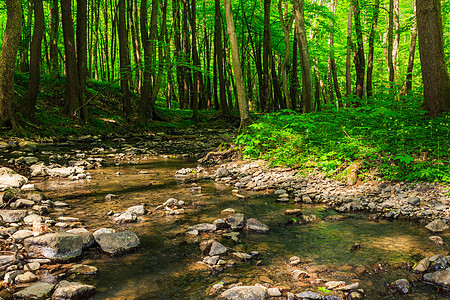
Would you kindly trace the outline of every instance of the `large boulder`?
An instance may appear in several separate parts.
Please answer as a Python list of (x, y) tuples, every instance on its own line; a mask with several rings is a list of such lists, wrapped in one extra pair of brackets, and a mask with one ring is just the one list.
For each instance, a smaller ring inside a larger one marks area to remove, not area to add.
[(5, 167), (1, 167), (0, 170), (0, 188), (1, 186), (3, 190), (10, 188), (19, 188), (28, 182), (27, 178), (17, 173), (11, 169)]
[(230, 229), (233, 231), (238, 231), (243, 229), (245, 225), (245, 215), (241, 213), (236, 213), (236, 214), (228, 216), (225, 220), (228, 226), (230, 226)]
[(27, 210), (0, 210), (0, 216), (4, 222), (13, 223), (18, 222), (22, 220), (27, 216), (28, 212)]
[(52, 297), (53, 300), (58, 300), (81, 299), (88, 299), (95, 292), (96, 288), (92, 285), (88, 285), (77, 282), (71, 282), (64, 280), (59, 282)]
[(99, 245), (103, 251), (109, 254), (114, 255), (122, 253), (138, 247), (140, 243), (139, 239), (135, 233), (128, 231), (123, 231), (119, 232), (110, 233), (106, 232), (95, 234), (94, 235), (95, 240)]
[(440, 219), (438, 219), (431, 222), (427, 225), (424, 227), (433, 232), (442, 232), (448, 229), (449, 227), (445, 222)]
[(82, 237), (74, 233), (60, 232), (55, 233), (48, 233), (41, 236), (35, 237), (31, 237), (24, 240), (24, 244), (25, 248), (30, 255), (37, 256), (44, 256), (45, 258), (57, 260), (68, 260), (78, 256), (82, 253), (83, 241)]
[(94, 238), (93, 236), (87, 229), (83, 228), (74, 228), (76, 229), (67, 230), (68, 233), (70, 233), (78, 235), (82, 238), (83, 242), (83, 247), (84, 249), (88, 248), (94, 244)]
[(450, 269), (445, 269), (447, 270), (443, 270), (432, 273), (427, 273), (422, 277), (425, 282), (440, 286), (441, 287), (445, 289), (450, 289)]
[(260, 300), (267, 299), (267, 294), (266, 289), (262, 288), (263, 287), (249, 286), (238, 286), (227, 290), (221, 294), (218, 298), (220, 300)]
[(14, 294), (14, 299), (34, 299), (47, 299), (50, 295), (53, 290), (54, 286), (54, 284), (42, 282), (38, 282)]

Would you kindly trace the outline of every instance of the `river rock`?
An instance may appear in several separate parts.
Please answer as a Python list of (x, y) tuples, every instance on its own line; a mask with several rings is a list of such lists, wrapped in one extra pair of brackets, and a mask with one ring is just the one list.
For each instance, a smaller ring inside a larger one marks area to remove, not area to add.
[(448, 270), (443, 270), (432, 273), (427, 273), (423, 276), (423, 280), (428, 283), (434, 284), (439, 286), (445, 289), (450, 289), (450, 269), (446, 269)]
[(27, 210), (0, 210), (0, 215), (4, 222), (13, 223), (19, 222), (20, 221), (28, 214)]
[(85, 249), (91, 247), (94, 243), (94, 237), (87, 229), (83, 228), (74, 228), (76, 229), (67, 230), (67, 232), (74, 234), (75, 234), (81, 237), (83, 241), (83, 249)]
[(27, 207), (31, 207), (36, 204), (34, 201), (26, 199), (18, 199), (17, 201), (16, 199), (15, 206), (16, 208)]
[(234, 256), (237, 258), (238, 258), (245, 261), (248, 260), (250, 260), (252, 257), (252, 255), (246, 253), (240, 252), (234, 252), (233, 255)]
[(345, 281), (330, 281), (325, 283), (325, 287), (329, 290), (332, 290), (341, 286), (344, 286), (345, 285)]
[(407, 279), (400, 279), (398, 280), (397, 280), (392, 283), (391, 282), (391, 287), (396, 291), (400, 293), (405, 294), (409, 293), (411, 286)]
[(260, 300), (267, 299), (267, 294), (266, 289), (262, 288), (263, 287), (251, 286), (238, 286), (227, 290), (221, 294), (218, 298), (220, 300)]
[(55, 285), (50, 283), (40, 282), (38, 282), (14, 294), (14, 299), (22, 299), (26, 300), (37, 299), (47, 299), (50, 295)]
[(93, 233), (93, 235), (94, 239), (101, 234), (106, 233), (114, 233), (116, 232), (115, 229), (111, 228), (101, 228), (97, 230)]
[(30, 262), (24, 265), (24, 271), (35, 271), (40, 269), (40, 263), (38, 262)]
[(33, 213), (25, 217), (23, 220), (25, 224), (30, 225), (34, 223), (35, 222), (41, 223), (43, 220), (43, 218), (42, 217), (38, 215)]
[(220, 255), (226, 253), (227, 250), (225, 246), (220, 243), (216, 241), (214, 241), (211, 245), (211, 247), (209, 253), (210, 256)]
[(47, 167), (43, 164), (45, 163), (38, 163), (30, 166), (31, 177), (44, 176), (48, 175), (47, 174)]
[(258, 220), (253, 218), (247, 219), (245, 228), (248, 232), (249, 231), (260, 233), (266, 233), (269, 231), (269, 227)]
[(276, 288), (268, 288), (267, 291), (269, 297), (278, 297), (282, 296), (282, 295), (279, 289), (275, 287)]
[(5, 190), (11, 188), (19, 188), (28, 182), (27, 178), (19, 174), (11, 169), (5, 167), (1, 167), (0, 170), (0, 186), (3, 186), (4, 191)]
[(230, 229), (233, 231), (239, 231), (243, 229), (245, 225), (245, 215), (241, 213), (236, 213), (236, 214), (228, 216), (225, 220), (228, 226), (230, 226)]
[(3, 265), (8, 263), (14, 261), (14, 255), (0, 255), (0, 265)]
[(208, 223), (201, 223), (203, 224), (199, 224), (189, 227), (188, 230), (189, 231), (197, 230), (199, 233), (204, 232), (214, 232), (216, 229), (216, 225)]
[(426, 272), (430, 265), (430, 261), (429, 258), (424, 258), (412, 269), (416, 272), (424, 273), (422, 272)]
[(419, 206), (420, 204), (420, 198), (418, 197), (412, 197), (408, 198), (408, 203), (413, 206)]
[(59, 282), (53, 294), (52, 299), (58, 300), (81, 299), (87, 299), (95, 292), (96, 288), (91, 285), (87, 285), (77, 282), (71, 282), (64, 280)]
[(438, 254), (429, 258), (430, 264), (431, 269), (435, 271), (439, 270), (440, 269), (445, 269), (447, 266), (448, 261), (447, 258), (439, 254)]
[(114, 194), (108, 194), (105, 196), (105, 200), (107, 201), (111, 201), (118, 196)]
[(215, 173), (216, 177), (220, 178), (222, 177), (226, 177), (230, 175), (230, 173), (228, 169), (224, 167), (219, 167), (216, 171)]
[(306, 292), (299, 293), (295, 295), (298, 299), (322, 299), (321, 295), (318, 294), (311, 291), (304, 291)]
[(302, 216), (303, 214), (301, 209), (289, 209), (291, 210), (286, 210), (284, 213), (284, 215), (291, 215), (298, 216)]
[(54, 233), (48, 233), (41, 236), (35, 237), (31, 237), (24, 240), (24, 244), (25, 248), (30, 255), (39, 256), (43, 256), (46, 258), (58, 260), (67, 260), (71, 259), (80, 255), (82, 251), (83, 241), (81, 237), (75, 234), (63, 232), (56, 232)]
[(61, 222), (71, 223), (75, 222), (79, 222), (81, 220), (78, 218), (74, 217), (60, 216), (62, 217), (58, 217), (57, 220)]
[(21, 241), (29, 237), (33, 236), (33, 232), (31, 230), (27, 230), (23, 229), (24, 230), (19, 230), (15, 232), (12, 236), (16, 241)]
[(431, 222), (427, 225), (424, 227), (433, 232), (442, 232), (448, 229), (449, 227), (447, 224), (440, 219), (438, 219)]
[(86, 265), (80, 264), (76, 264), (68, 271), (73, 274), (86, 275), (93, 275), (97, 273), (97, 268), (93, 266)]
[(29, 151), (33, 152), (38, 150), (38, 144), (34, 142), (28, 141), (20, 141), (18, 145), (21, 150), (25, 151)]
[(137, 216), (128, 211), (125, 212), (117, 213), (112, 216), (114, 222), (119, 223), (129, 223), (137, 221)]
[(431, 236), (430, 235), (429, 240), (432, 242), (436, 245), (440, 247), (442, 247), (444, 243), (444, 239), (443, 241), (442, 237), (438, 236)]
[(144, 205), (136, 205), (138, 206), (134, 206), (127, 208), (127, 210), (125, 211), (129, 212), (134, 215), (141, 216), (146, 214), (147, 212), (147, 211)]
[(99, 244), (102, 250), (107, 253), (112, 255), (116, 255), (130, 250), (135, 248), (139, 246), (140, 242), (139, 238), (134, 232), (126, 231), (120, 231), (122, 232), (110, 233), (106, 233), (94, 234), (95, 241)]
[(236, 213), (235, 209), (231, 208), (226, 208), (228, 209), (225, 209), (221, 211), (221, 215), (226, 216), (232, 215)]
[(33, 272), (28, 271), (22, 274), (17, 275), (14, 280), (17, 284), (33, 282), (37, 280), (37, 276), (32, 273)]
[(298, 256), (294, 256), (290, 258), (289, 259), (288, 261), (291, 266), (293, 266), (297, 265), (301, 263), (301, 259)]

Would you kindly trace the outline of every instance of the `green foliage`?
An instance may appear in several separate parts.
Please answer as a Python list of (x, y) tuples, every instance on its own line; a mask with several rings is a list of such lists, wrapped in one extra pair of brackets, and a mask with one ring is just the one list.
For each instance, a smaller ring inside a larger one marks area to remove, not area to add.
[(338, 175), (342, 168), (353, 161), (363, 161), (362, 173), (378, 169), (378, 174), (385, 179), (414, 181), (419, 180), (450, 182), (450, 166), (449, 162), (450, 146), (450, 116), (446, 115), (433, 119), (427, 117), (424, 111), (419, 108), (417, 99), (413, 96), (402, 97), (398, 100), (387, 94), (382, 94), (376, 101), (369, 99), (362, 107), (338, 109), (330, 108), (325, 111), (302, 115), (286, 110), (262, 116), (259, 120), (236, 138), (235, 142), (241, 146), (244, 157), (266, 159), (274, 166), (290, 166), (301, 167), (306, 170), (316, 169), (328, 175)]

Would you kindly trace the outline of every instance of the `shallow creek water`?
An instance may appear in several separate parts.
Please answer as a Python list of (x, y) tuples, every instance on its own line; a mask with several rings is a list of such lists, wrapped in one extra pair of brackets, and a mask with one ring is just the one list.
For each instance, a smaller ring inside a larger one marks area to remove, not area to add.
[[(327, 216), (337, 215), (334, 211), (316, 205), (276, 204), (273, 196), (255, 195), (243, 200), (233, 195), (232, 188), (209, 181), (199, 181), (203, 189), (202, 194), (193, 194), (190, 190), (190, 185), (177, 181), (174, 176), (176, 170), (186, 167), (196, 167), (195, 161), (185, 159), (173, 159), (155, 158), (141, 161), (137, 165), (111, 166), (91, 171), (92, 181), (47, 180), (36, 184), (53, 200), (59, 199), (68, 203), (71, 209), (55, 212), (54, 216), (66, 215), (79, 217), (88, 230), (93, 231), (101, 227), (113, 227), (135, 231), (141, 239), (141, 246), (135, 251), (119, 257), (109, 257), (92, 248), (83, 254), (82, 262), (98, 267), (98, 273), (95, 277), (78, 278), (78, 280), (95, 285), (98, 289), (94, 299), (213, 299), (217, 296), (208, 296), (207, 291), (211, 285), (219, 282), (251, 284), (268, 282), (271, 286), (290, 286), (293, 293), (308, 290), (317, 291), (317, 286), (295, 283), (290, 273), (295, 269), (287, 264), (287, 259), (296, 254), (303, 262), (299, 268), (312, 273), (319, 273), (324, 280), (344, 280), (348, 284), (358, 280), (366, 293), (366, 299), (445, 299), (450, 296), (420, 282), (412, 272), (403, 268), (406, 264), (442, 251), (429, 241), (430, 233), (419, 224), (405, 221), (368, 221), (366, 214), (347, 214), (343, 220), (330, 220)], [(245, 252), (258, 251), (259, 257), (246, 262), (237, 262), (236, 266), (224, 269), (222, 273), (210, 272), (197, 263), (201, 258), (198, 240), (186, 238), (185, 233), (188, 226), (206, 222), (211, 222), (220, 217), (221, 210), (230, 207), (245, 214), (246, 218), (256, 218), (270, 226), (270, 234), (241, 233), (241, 244), (236, 245), (230, 240), (221, 241), (225, 245)], [(157, 212), (143, 217), (139, 223), (128, 225), (114, 225), (106, 215), (111, 210), (116, 212), (141, 203), (147, 203), (150, 210), (167, 200), (170, 196), (187, 202), (186, 214), (176, 216), (165, 216)], [(289, 218), (283, 215), (284, 210), (301, 207), (304, 214), (316, 214), (322, 221), (306, 225), (284, 226)], [(411, 295), (402, 296), (388, 294), (387, 284), (401, 277), (414, 282)], [(111, 193), (119, 196), (112, 201), (105, 201), (105, 195)], [(350, 250), (354, 244), (361, 244), (361, 249), (354, 251)], [(446, 243), (450, 243), (450, 235), (442, 235)], [(256, 266), (256, 260), (261, 260), (261, 266)], [(148, 174), (137, 174), (145, 170)]]

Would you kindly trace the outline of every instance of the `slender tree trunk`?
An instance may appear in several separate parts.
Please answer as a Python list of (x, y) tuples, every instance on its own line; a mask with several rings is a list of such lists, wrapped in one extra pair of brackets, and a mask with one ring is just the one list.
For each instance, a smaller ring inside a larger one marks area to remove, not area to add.
[(45, 23), (44, 18), (44, 13), (42, 0), (33, 0), (34, 12), (34, 30), (31, 44), (30, 55), (30, 73), (28, 85), (28, 89), (22, 100), (22, 112), (23, 116), (29, 119), (34, 119), (34, 116), (36, 101), (39, 92), (40, 80), (41, 58), (41, 49), (42, 39), (44, 32)]
[(211, 109), (212, 105), (212, 96), (211, 91), (212, 87), (211, 76), (211, 65), (210, 67), (211, 59), (210, 38), (207, 30), (206, 15), (206, 0), (203, 0), (203, 16), (204, 38), (205, 51), (206, 67), (206, 84), (205, 99), (206, 105), (208, 109)]
[(81, 110), (80, 116), (82, 121), (85, 122), (87, 121), (88, 117), (86, 102), (85, 97), (86, 89), (87, 67), (87, 0), (77, 0), (77, 26), (76, 30), (77, 54), (77, 62), (79, 85), (80, 88), (78, 96), (79, 98), (79, 103)]
[(256, 55), (255, 60), (255, 65), (258, 77), (259, 86), (259, 93), (260, 97), (259, 106), (260, 111), (264, 111), (263, 109), (266, 105), (265, 90), (265, 86), (263, 73), (262, 60), (262, 52), (261, 50), (262, 46), (260, 42), (257, 42), (255, 46), (256, 49), (255, 54)]
[(184, 74), (182, 65), (183, 59), (181, 52), (181, 18), (180, 14), (181, 10), (179, 0), (172, 0), (173, 15), (174, 25), (174, 39), (175, 53), (174, 53), (176, 64), (176, 71), (177, 75), (176, 75), (178, 90), (178, 101), (181, 107), (185, 100), (183, 99), (184, 93), (183, 94), (184, 86)]
[(25, 73), (29, 72), (29, 51), (31, 36), (32, 20), (33, 10), (32, 1), (26, 1), (27, 13), (26, 20), (24, 20), (24, 25), (22, 29), (23, 32), (21, 37), (21, 41), (19, 45), (19, 51), (20, 57), (19, 64), (19, 68), (18, 68), (21, 73)]
[(379, 10), (380, 0), (375, 0), (374, 7), (372, 22), (371, 30), (369, 36), (369, 50), (368, 55), (367, 78), (367, 82), (366, 86), (367, 92), (367, 97), (372, 97), (373, 93), (373, 75), (374, 53), (374, 42), (376, 35), (378, 18), (379, 14)]
[(276, 72), (274, 55), (270, 52), (270, 59), (271, 71), (272, 83), (274, 94), (272, 107), (275, 109), (285, 109), (287, 108), (286, 103), (283, 99), (282, 90), (280, 84), (278, 80), (278, 77)]
[(424, 106), (431, 116), (435, 117), (444, 112), (450, 112), (450, 80), (445, 58), (443, 32), (441, 0), (416, 0), (416, 11), (419, 47), (424, 88)]
[(7, 126), (11, 126), (13, 129), (18, 128), (12, 106), (15, 97), (14, 92), (14, 73), (16, 60), (21, 36), (22, 18), (22, 8), (20, 0), (6, 0), (7, 18), (6, 26), (3, 37), (2, 47), (0, 53), (0, 127)]
[(305, 24), (304, 19), (304, 15), (303, 0), (294, 0), (294, 9), (297, 37), (299, 44), (302, 74), (303, 92), (303, 98), (304, 112), (308, 113), (312, 112), (313, 106), (313, 83), (312, 76), (311, 65), (308, 46), (306, 36)]
[(235, 77), (237, 91), (238, 97), (237, 102), (238, 100), (240, 115), (240, 129), (242, 129), (250, 123), (251, 123), (251, 119), (249, 113), (248, 103), (246, 97), (245, 89), (240, 62), (238, 46), (235, 27), (234, 22), (232, 9), (230, 0), (224, 0), (224, 5), (227, 23), (227, 27), (230, 40), (230, 44), (233, 61), (233, 69)]
[(192, 118), (194, 121), (198, 121), (199, 119), (198, 111), (200, 99), (202, 91), (202, 76), (200, 70), (201, 67), (197, 48), (197, 41), (196, 18), (196, 0), (192, 0), (191, 5), (191, 16), (190, 20), (192, 40), (192, 58), (195, 69), (194, 70), (194, 88), (192, 92), (193, 113)]
[(53, 0), (50, 4), (50, 20), (49, 29), (50, 37), (49, 35), (50, 43), (50, 69), (51, 77), (54, 81), (59, 74), (58, 40), (59, 34), (59, 0)]
[(290, 98), (292, 102), (292, 108), (293, 110), (297, 109), (298, 101), (299, 86), (298, 71), (298, 54), (297, 50), (298, 48), (296, 35), (294, 33), (293, 52), (293, 57), (291, 73), (290, 88)]
[(79, 99), (79, 81), (77, 63), (75, 46), (74, 29), (71, 8), (71, 0), (61, 0), (62, 22), (65, 48), (66, 68), (66, 99), (64, 111), (68, 116), (74, 119), (76, 117), (77, 111), (80, 106)]
[(131, 73), (128, 43), (128, 35), (126, 21), (126, 0), (119, 0), (118, 5), (119, 18), (118, 19), (118, 27), (119, 41), (120, 79), (122, 103), (123, 114), (126, 120), (130, 119), (132, 110), (131, 106), (131, 102), (129, 88), (130, 77)]
[(394, 36), (393, 45), (392, 60), (392, 64), (394, 68), (395, 74), (398, 72), (398, 58), (400, 39), (400, 31), (399, 10), (399, 0), (394, 0), (393, 15), (394, 13), (394, 32), (395, 32)]
[[(357, 50), (355, 58), (355, 66), (357, 78), (356, 83), (356, 96), (362, 99), (364, 95), (364, 86), (365, 64), (365, 58), (363, 45), (362, 26), (360, 18), (361, 11), (359, 5), (359, 0), (353, 0), (353, 6), (355, 22), (355, 29), (357, 44)], [(361, 105), (358, 101), (355, 105)]]
[(192, 102), (191, 100), (192, 96), (192, 71), (190, 67), (191, 59), (190, 53), (191, 53), (190, 39), (188, 26), (189, 16), (189, 7), (188, 0), (182, 0), (184, 9), (183, 8), (182, 31), (183, 61), (184, 65), (183, 70), (183, 98), (185, 102), (181, 104), (181, 108), (187, 108), (191, 106)]
[(394, 0), (390, 0), (389, 3), (389, 14), (388, 35), (388, 48), (387, 52), (388, 68), (388, 80), (389, 80), (391, 84), (391, 89), (393, 86), (395, 75), (395, 73), (393, 61), (393, 32), (394, 24), (393, 26), (394, 18)]
[(270, 57), (271, 49), (271, 44), (270, 21), (270, 16), (271, 0), (264, 0), (264, 22), (263, 45), (263, 56), (262, 60), (263, 68), (263, 89), (264, 93), (263, 96), (263, 100), (261, 103), (261, 107), (263, 112), (269, 111), (272, 100), (270, 85), (271, 80), (269, 70)]
[(347, 45), (346, 66), (346, 96), (348, 97), (352, 95), (351, 80), (351, 64), (352, 44), (353, 44), (352, 39), (352, 3), (350, 3), (349, 6), (348, 17), (347, 38)]
[[(284, 39), (286, 51), (282, 62), (280, 70), (282, 77), (282, 83), (284, 94), (285, 95), (287, 108), (293, 110), (293, 105), (290, 97), (289, 88), (289, 84), (287, 76), (287, 66), (289, 62), (290, 54), (290, 38), (289, 36), (292, 25), (294, 19), (294, 15), (291, 16), (289, 20), (286, 25), (285, 17), (283, 11), (282, 4), (282, 0), (279, 0), (278, 5), (280, 20), (284, 34)], [(287, 2), (284, 2), (284, 10), (287, 14), (288, 9), (287, 8)]]
[(416, 45), (417, 37), (417, 27), (415, 23), (414, 24), (412, 30), (411, 36), (410, 47), (408, 63), (406, 74), (406, 78), (405, 93), (407, 95), (411, 92), (412, 88), (412, 83), (414, 62)]

